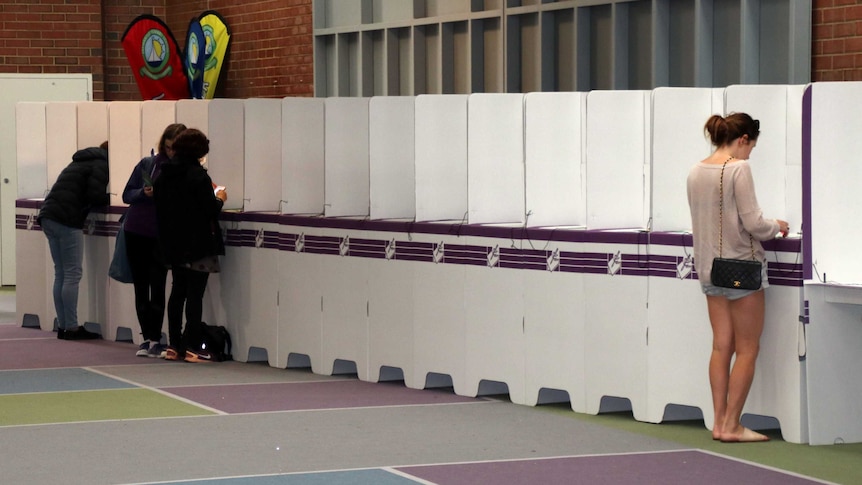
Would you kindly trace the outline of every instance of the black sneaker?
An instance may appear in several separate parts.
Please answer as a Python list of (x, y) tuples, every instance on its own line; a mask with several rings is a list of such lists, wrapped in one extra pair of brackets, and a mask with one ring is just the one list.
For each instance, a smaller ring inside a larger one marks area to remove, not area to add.
[(66, 340), (88, 340), (101, 339), (101, 335), (97, 333), (91, 332), (87, 330), (82, 326), (78, 326), (75, 330), (66, 330), (62, 337), (59, 337), (59, 332), (57, 337)]
[(65, 339), (65, 330), (61, 328), (57, 330), (57, 339), (61, 339), (61, 340)]

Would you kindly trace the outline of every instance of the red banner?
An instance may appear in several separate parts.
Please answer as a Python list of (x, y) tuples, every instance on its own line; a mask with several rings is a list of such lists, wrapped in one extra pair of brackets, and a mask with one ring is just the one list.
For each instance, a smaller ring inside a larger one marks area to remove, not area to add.
[(182, 55), (175, 38), (165, 23), (155, 16), (149, 15), (141, 15), (131, 22), (122, 36), (121, 41), (143, 99), (148, 100), (158, 99), (171, 100), (186, 99), (190, 98), (189, 88), (184, 68)]

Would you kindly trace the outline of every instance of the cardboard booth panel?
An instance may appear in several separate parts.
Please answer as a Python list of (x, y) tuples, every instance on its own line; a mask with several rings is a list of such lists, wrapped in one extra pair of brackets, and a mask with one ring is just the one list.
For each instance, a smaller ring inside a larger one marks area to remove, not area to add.
[(415, 179), (416, 221), (461, 220), (466, 219), (468, 207), (467, 184), (467, 117), (468, 95), (420, 95), (415, 98)]
[(158, 144), (161, 136), (167, 126), (176, 122), (176, 101), (153, 101), (151, 100), (142, 102), (141, 113), (142, 122), (141, 129), (141, 158), (158, 152)]
[(485, 94), (470, 94), (468, 114), (468, 220), (470, 224), (520, 223), (525, 222), (524, 143), (524, 94)]
[(586, 226), (586, 203), (584, 154), (586, 118), (586, 93), (530, 93), (525, 96), (525, 166), (527, 225), (532, 227), (551, 226)]
[(351, 216), (368, 216), (370, 200), (369, 135), (369, 98), (326, 98), (325, 103), (325, 194), (326, 198), (325, 213), (326, 217)]
[(805, 230), (811, 232), (811, 245), (812, 263), (818, 279), (845, 284), (862, 284), (862, 260), (859, 256), (859, 242), (862, 238), (862, 226), (851, 219), (852, 211), (862, 207), (862, 191), (859, 186), (862, 175), (862, 165), (859, 161), (859, 155), (862, 151), (862, 122), (858, 108), (862, 102), (862, 83), (817, 83), (810, 86), (811, 94), (811, 158), (810, 162), (811, 178), (811, 220)]
[(43, 198), (48, 192), (47, 162), (46, 109), (46, 103), (34, 102), (23, 102), (16, 105), (16, 136), (18, 188), (17, 195), (19, 199), (36, 198)]
[[(758, 202), (765, 217), (787, 219), (786, 200), (786, 166), (788, 162), (787, 141), (789, 135), (787, 118), (788, 106), (788, 86), (756, 85), (745, 86), (729, 86), (726, 90), (726, 110), (728, 114), (735, 112), (745, 112), (759, 120), (761, 133), (757, 141), (756, 147), (750, 155), (750, 163), (755, 183)], [(791, 135), (801, 137), (801, 132)], [(801, 104), (801, 98), (795, 102)]]
[(324, 100), (319, 98), (285, 98), (282, 102), (282, 194), (280, 211), (284, 213), (297, 214), (322, 214), (324, 210), (325, 169), (324, 164)]
[(687, 178), (690, 168), (711, 154), (712, 148), (708, 138), (704, 136), (704, 124), (713, 113), (721, 113), (722, 106), (713, 106), (712, 88), (659, 88), (653, 91), (652, 100), (653, 104), (652, 117), (653, 133), (652, 148), (652, 229), (658, 231), (691, 231), (691, 220), (686, 189)]
[(416, 213), (415, 206), (415, 146), (414, 139), (415, 97), (372, 97), (369, 104), (370, 166), (370, 215), (372, 219), (388, 219), (405, 218), (414, 219)]
[(198, 129), (208, 135), (208, 119), (209, 113), (208, 106), (209, 100), (186, 99), (176, 101), (176, 122), (184, 124), (188, 127)]
[(647, 223), (647, 197), (648, 174), (644, 170), (649, 164), (648, 150), (650, 139), (649, 131), (650, 91), (592, 91), (587, 96), (587, 228), (594, 229), (644, 228)]
[(125, 206), (122, 200), (122, 195), (129, 177), (132, 171), (142, 157), (142, 142), (141, 138), (142, 128), (142, 102), (110, 102), (109, 107), (109, 170), (111, 175), (109, 185), (112, 206)]
[(281, 208), (282, 178), (281, 174), (282, 164), (282, 128), (281, 124), (282, 104), (281, 99), (247, 99), (245, 103), (245, 160), (250, 161), (245, 166), (244, 180), (245, 186), (244, 210), (276, 212)]
[(103, 142), (109, 139), (109, 102), (79, 102), (77, 106), (77, 124), (78, 128), (77, 139), (77, 145), (78, 149), (94, 146), (98, 146)]
[(218, 185), (226, 186), (228, 197), (223, 210), (242, 210), (245, 196), (244, 184), (245, 142), (245, 133), (244, 124), (245, 120), (243, 100), (229, 99), (215, 99), (209, 102), (208, 135), (210, 142), (210, 152), (207, 157), (207, 165), (211, 179)]
[(46, 104), (46, 132), (51, 134), (47, 137), (46, 154), (49, 187), (53, 185), (62, 170), (71, 163), (72, 156), (77, 150), (77, 108), (76, 103), (68, 102), (55, 102)]

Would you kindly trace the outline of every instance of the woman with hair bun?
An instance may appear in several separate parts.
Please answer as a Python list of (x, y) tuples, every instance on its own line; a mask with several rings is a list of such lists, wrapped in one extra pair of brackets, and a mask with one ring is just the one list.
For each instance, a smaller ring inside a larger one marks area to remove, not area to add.
[[(709, 376), (714, 408), (713, 439), (729, 442), (749, 442), (768, 441), (768, 437), (742, 426), (739, 420), (753, 380), (760, 339), (764, 326), (765, 304), (764, 288), (768, 287), (765, 253), (760, 242), (774, 238), (779, 233), (786, 235), (789, 229), (787, 221), (765, 219), (757, 201), (752, 174), (748, 159), (757, 142), (760, 132), (759, 122), (746, 113), (734, 113), (724, 117), (715, 114), (707, 120), (704, 128), (715, 148), (713, 153), (690, 170), (687, 181), (687, 192), (692, 220), (695, 266), (706, 300), (713, 336), (713, 345), (709, 365)], [(762, 287), (757, 290), (744, 290), (714, 286), (711, 282), (711, 270), (714, 258), (752, 259), (752, 253), (762, 264)]]

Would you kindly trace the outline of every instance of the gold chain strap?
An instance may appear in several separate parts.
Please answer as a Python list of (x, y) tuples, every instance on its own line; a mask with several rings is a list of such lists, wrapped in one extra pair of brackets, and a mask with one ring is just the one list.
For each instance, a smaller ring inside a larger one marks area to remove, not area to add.
[[(719, 217), (719, 257), (722, 257), (723, 233), (723, 180), (724, 171), (727, 163), (736, 157), (730, 156), (723, 164), (720, 177), (720, 195), (719, 206), (720, 210)], [(749, 234), (750, 243), (752, 252), (752, 259), (756, 261), (755, 251), (753, 245), (753, 237)]]

